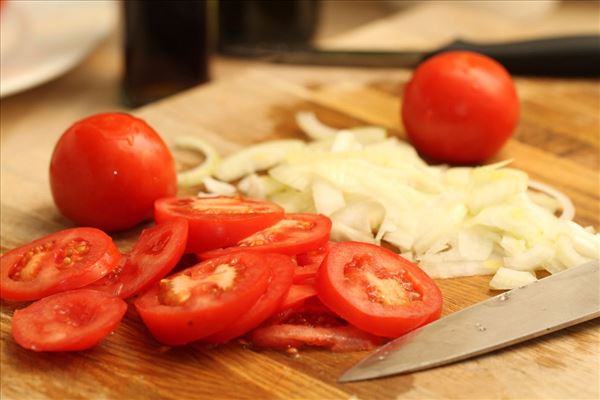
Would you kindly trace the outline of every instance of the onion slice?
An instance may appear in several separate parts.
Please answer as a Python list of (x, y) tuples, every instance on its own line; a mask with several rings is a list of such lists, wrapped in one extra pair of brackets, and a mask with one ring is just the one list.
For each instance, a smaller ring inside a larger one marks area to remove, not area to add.
[(218, 164), (220, 159), (218, 154), (214, 147), (201, 139), (194, 137), (183, 136), (175, 138), (175, 145), (177, 148), (186, 149), (197, 151), (203, 154), (205, 158), (203, 162), (196, 166), (188, 170), (177, 173), (177, 177), (178, 185), (184, 187), (195, 186), (201, 184), (203, 179), (210, 176), (213, 172)]
[(559, 219), (571, 221), (575, 215), (575, 208), (570, 198), (563, 193), (557, 189), (551, 186), (533, 179), (529, 179), (528, 186), (530, 188), (544, 193), (555, 199), (560, 203), (562, 211)]

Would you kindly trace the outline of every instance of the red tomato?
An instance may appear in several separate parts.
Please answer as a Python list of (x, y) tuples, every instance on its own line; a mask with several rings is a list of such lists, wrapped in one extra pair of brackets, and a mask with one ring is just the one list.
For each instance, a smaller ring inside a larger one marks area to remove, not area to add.
[(150, 331), (157, 340), (168, 345), (181, 345), (207, 337), (227, 327), (247, 312), (266, 291), (271, 275), (271, 269), (267, 256), (251, 253), (238, 253), (205, 261), (160, 281), (159, 285), (155, 286), (136, 300), (135, 305), (140, 316)]
[(320, 300), (329, 308), (355, 326), (373, 334), (386, 337), (397, 337), (439, 317), (442, 309), (442, 296), (438, 287), (419, 267), (387, 249), (375, 245), (355, 242), (343, 242), (333, 244), (316, 277), (316, 287)]
[(85, 288), (103, 291), (124, 299), (146, 290), (152, 286), (171, 271), (182, 257), (186, 244), (188, 228), (187, 222), (182, 219), (177, 219), (143, 230), (131, 253), (123, 257), (118, 267), (98, 281), (95, 282)]
[(408, 137), (420, 153), (437, 160), (452, 163), (476, 163), (488, 159), (496, 153), (512, 134), (518, 121), (519, 105), (516, 89), (510, 76), (503, 66), (487, 56), (466, 51), (445, 52), (429, 59), (419, 65), (405, 89), (402, 104), (402, 118)]
[(331, 220), (325, 216), (316, 214), (287, 214), (281, 221), (267, 228), (253, 234), (238, 242), (236, 246), (222, 249), (213, 250), (200, 254), (201, 259), (206, 259), (237, 252), (244, 251), (249, 251), (267, 253), (278, 253), (292, 256), (301, 253), (307, 252), (320, 246), (328, 241), (331, 228)]
[(158, 223), (176, 218), (186, 218), (189, 223), (189, 234), (187, 252), (201, 252), (222, 247), (234, 245), (240, 240), (260, 230), (270, 226), (283, 218), (283, 209), (273, 203), (267, 201), (247, 199), (240, 197), (210, 197), (206, 198), (192, 197), (168, 198), (158, 200), (155, 205), (155, 218)]
[(279, 311), (283, 311), (289, 309), (293, 309), (303, 305), (306, 300), (316, 296), (317, 294), (316, 290), (313, 285), (295, 284), (289, 288), (289, 290), (286, 295), (283, 299), (278, 309)]
[(253, 344), (259, 347), (279, 349), (301, 348), (306, 345), (327, 348), (335, 352), (371, 350), (381, 343), (381, 338), (360, 330), (330, 313), (322, 313), (305, 310), (293, 314), (284, 321), (274, 324), (261, 327), (251, 332), (248, 337)]
[(153, 204), (156, 199), (175, 195), (177, 190), (175, 164), (170, 152), (157, 133), (143, 121), (125, 113), (105, 113), (92, 116), (77, 122), (64, 133), (55, 147), (50, 166), (50, 183), (55, 203), (64, 216), (81, 225), (91, 226), (110, 231), (127, 229), (152, 216)]
[(295, 264), (289, 257), (275, 254), (265, 255), (268, 260), (268, 264), (272, 266), (272, 276), (267, 290), (251, 308), (231, 325), (213, 335), (204, 339), (205, 342), (214, 343), (223, 343), (235, 338), (243, 335), (259, 325), (274, 313), (292, 286), (292, 281)]
[(335, 242), (327, 242), (327, 243), (319, 247), (308, 252), (299, 254), (296, 257), (298, 266), (306, 266), (316, 264), (320, 265), (328, 251)]
[(16, 342), (23, 347), (35, 351), (76, 351), (91, 348), (97, 344), (113, 331), (123, 317), (127, 309), (127, 304), (119, 298), (97, 291), (85, 289), (80, 289), (56, 294), (40, 300), (23, 309), (15, 311), (12, 320), (12, 334)]
[(317, 272), (325, 256), (334, 242), (329, 242), (324, 245), (314, 250), (312, 250), (306, 253), (299, 254), (296, 256), (298, 265), (296, 266), (294, 278), (294, 283), (301, 283), (309, 281), (315, 278)]
[(121, 255), (109, 236), (103, 232), (94, 228), (73, 228), (54, 233), (3, 254), (0, 260), (0, 298), (10, 300), (35, 300), (59, 292), (79, 288), (98, 280), (116, 267), (121, 259)]

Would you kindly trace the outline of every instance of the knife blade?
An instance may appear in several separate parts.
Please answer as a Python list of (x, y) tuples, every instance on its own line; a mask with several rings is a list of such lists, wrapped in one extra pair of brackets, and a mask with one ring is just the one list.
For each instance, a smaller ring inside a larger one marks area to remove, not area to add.
[(331, 66), (397, 68), (412, 68), (431, 56), (445, 51), (460, 50), (472, 51), (488, 55), (504, 65), (513, 74), (522, 75), (573, 76), (581, 77), (600, 76), (600, 35), (577, 35), (487, 44), (458, 40), (432, 51), (382, 51), (322, 49), (308, 46), (296, 47), (280, 46), (276, 48), (244, 45), (230, 45), (220, 50), (227, 55), (246, 57), (264, 57), (265, 61), (288, 64), (297, 64)]
[(364, 380), (417, 371), (451, 363), (486, 353), (596, 318), (600, 316), (600, 285), (599, 260), (596, 260), (539, 280), (529, 285), (506, 292), (474, 305), (436, 321), (386, 344), (343, 374), (338, 381), (347, 382)]

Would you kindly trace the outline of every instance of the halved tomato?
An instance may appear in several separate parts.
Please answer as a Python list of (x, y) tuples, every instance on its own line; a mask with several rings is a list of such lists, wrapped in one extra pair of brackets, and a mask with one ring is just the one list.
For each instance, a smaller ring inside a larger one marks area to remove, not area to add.
[(237, 252), (248, 251), (267, 253), (277, 253), (291, 256), (309, 251), (317, 248), (327, 242), (331, 229), (331, 221), (328, 217), (318, 214), (287, 214), (283, 219), (270, 227), (257, 232), (249, 236), (238, 242), (236, 246), (214, 250), (202, 253), (199, 256), (203, 259), (207, 259)]
[(175, 266), (183, 255), (186, 245), (188, 230), (187, 220), (182, 219), (175, 219), (142, 231), (140, 236), (131, 253), (123, 257), (118, 267), (99, 280), (85, 287), (91, 289), (100, 290), (125, 299), (149, 288), (170, 272)]
[(40, 300), (22, 309), (15, 311), (12, 320), (12, 334), (16, 342), (23, 347), (35, 351), (75, 351), (87, 349), (96, 345), (114, 330), (123, 317), (127, 309), (127, 305), (122, 299), (98, 291), (86, 289), (79, 289), (55, 294)]
[(280, 349), (300, 348), (306, 346), (324, 347), (336, 352), (371, 350), (381, 343), (382, 339), (355, 327), (331, 313), (318, 311), (320, 307), (313, 307), (313, 309), (306, 308), (290, 315), (284, 320), (274, 324), (268, 324), (252, 331), (247, 338), (257, 347)]
[(265, 255), (265, 260), (266, 264), (270, 265), (272, 274), (271, 280), (266, 291), (250, 309), (232, 324), (221, 331), (204, 339), (205, 342), (212, 343), (223, 343), (235, 338), (243, 335), (259, 325), (273, 314), (280, 305), (292, 285), (295, 263), (288, 256), (273, 254)]
[(234, 245), (244, 238), (262, 229), (267, 228), (283, 218), (283, 209), (275, 204), (267, 201), (249, 199), (241, 197), (183, 197), (181, 198), (164, 198), (156, 201), (154, 213), (156, 222), (161, 223), (165, 221), (180, 218), (186, 219), (189, 224), (189, 234), (186, 252), (193, 252), (198, 253), (213, 249)]
[(79, 288), (98, 280), (116, 267), (121, 259), (121, 255), (109, 236), (96, 228), (73, 228), (54, 233), (12, 250), (2, 255), (0, 259), (0, 298), (8, 300), (35, 300), (59, 292)]
[(389, 250), (375, 245), (355, 242), (341, 242), (333, 245), (325, 258), (317, 276), (315, 284), (320, 300), (336, 313), (357, 327), (379, 336), (396, 337), (440, 317), (442, 308), (442, 295), (435, 283), (419, 267)]
[(266, 290), (271, 276), (271, 269), (264, 255), (252, 253), (238, 253), (224, 256), (206, 261), (161, 280), (160, 283), (138, 298), (135, 303), (138, 312), (145, 324), (157, 340), (168, 345), (181, 345), (207, 337), (227, 327), (249, 310)]

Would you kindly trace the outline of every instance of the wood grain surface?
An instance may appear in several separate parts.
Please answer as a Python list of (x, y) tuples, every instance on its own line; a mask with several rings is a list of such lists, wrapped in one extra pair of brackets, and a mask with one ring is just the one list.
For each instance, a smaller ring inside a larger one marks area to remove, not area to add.
[[(318, 350), (301, 350), (299, 358), (272, 351), (254, 351), (236, 343), (214, 348), (196, 344), (174, 349), (159, 345), (149, 334), (132, 307), (115, 333), (94, 349), (72, 354), (36, 354), (14, 344), (9, 331), (12, 312), (25, 304), (1, 302), (0, 398), (4, 399), (91, 399), (171, 399), (194, 398), (231, 399), (324, 399), (537, 398), (592, 399), (600, 397), (600, 322), (593, 321), (507, 349), (454, 365), (381, 380), (339, 385), (335, 378), (367, 354), (363, 353), (334, 354)], [(224, 154), (253, 143), (279, 137), (303, 137), (293, 118), (298, 110), (313, 110), (326, 122), (340, 128), (370, 123), (386, 126), (393, 135), (404, 136), (399, 121), (399, 94), (410, 72), (268, 66), (188, 92), (138, 110), (136, 114), (147, 120), (170, 144), (178, 135), (195, 135), (212, 143)], [(600, 85), (599, 81), (535, 79), (518, 79), (517, 83), (522, 105), (521, 121), (515, 135), (497, 158), (514, 158), (514, 164), (538, 179), (556, 186), (572, 198), (577, 208), (576, 222), (599, 228), (599, 179)], [(52, 149), (61, 132), (52, 129), (42, 138), (35, 134), (2, 135), (1, 148), (0, 244), (2, 252), (49, 233), (72, 225), (54, 209), (46, 176)], [(438, 280), (445, 299), (444, 314), (451, 313), (494, 295), (487, 287), (488, 277)], [(128, 248), (141, 229), (136, 229), (113, 236), (122, 249)]]

